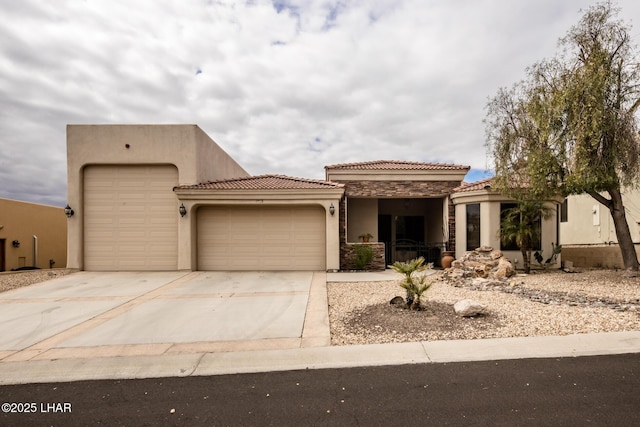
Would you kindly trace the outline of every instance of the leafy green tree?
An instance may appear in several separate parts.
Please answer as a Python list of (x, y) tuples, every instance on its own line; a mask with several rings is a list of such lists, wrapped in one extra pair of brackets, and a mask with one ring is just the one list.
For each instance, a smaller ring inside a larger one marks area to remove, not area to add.
[(407, 307), (416, 310), (421, 310), (421, 296), (431, 287), (432, 283), (426, 283), (426, 277), (416, 274), (433, 267), (433, 263), (424, 264), (425, 260), (423, 256), (418, 258), (404, 262), (396, 261), (393, 265), (389, 265), (389, 268), (405, 276), (400, 283), (401, 287), (406, 290), (406, 299)]
[(637, 271), (639, 265), (626, 218), (621, 189), (635, 187), (640, 175), (640, 149), (636, 115), (640, 102), (640, 66), (631, 43), (630, 28), (617, 18), (619, 11), (608, 2), (602, 2), (588, 9), (577, 24), (560, 40), (561, 52), (556, 58), (539, 62), (528, 69), (527, 79), (508, 89), (503, 88), (488, 102), (487, 127), (487, 146), (494, 160), (496, 174), (495, 187), (502, 192), (520, 199), (539, 200), (556, 196), (587, 193), (609, 210), (613, 220), (625, 267)]
[(519, 201), (514, 207), (507, 210), (501, 221), (500, 235), (501, 241), (505, 244), (514, 241), (519, 248), (523, 258), (523, 267), (526, 274), (530, 274), (532, 252), (538, 242), (540, 229), (539, 225), (542, 219), (550, 218), (554, 211), (542, 202), (538, 201)]

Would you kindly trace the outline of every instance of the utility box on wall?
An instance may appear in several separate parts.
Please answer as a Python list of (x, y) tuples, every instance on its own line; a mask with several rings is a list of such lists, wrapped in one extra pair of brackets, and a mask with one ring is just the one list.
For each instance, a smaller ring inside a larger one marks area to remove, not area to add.
[(592, 222), (594, 226), (599, 226), (600, 224), (600, 205), (593, 205), (592, 210)]

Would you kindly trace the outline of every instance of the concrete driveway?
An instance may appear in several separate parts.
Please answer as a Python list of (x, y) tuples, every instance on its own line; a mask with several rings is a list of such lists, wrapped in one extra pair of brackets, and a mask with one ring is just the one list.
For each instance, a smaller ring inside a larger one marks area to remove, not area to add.
[(0, 358), (3, 362), (31, 360), (183, 353), (213, 352), (329, 346), (329, 330), (326, 291), (326, 272), (81, 272), (41, 283), (0, 294)]

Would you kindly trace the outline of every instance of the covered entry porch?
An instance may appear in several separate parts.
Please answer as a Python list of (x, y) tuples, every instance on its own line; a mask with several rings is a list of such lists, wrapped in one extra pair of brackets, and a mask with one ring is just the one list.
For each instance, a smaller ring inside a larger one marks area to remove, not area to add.
[(349, 265), (350, 247), (361, 240), (360, 236), (370, 236), (370, 241), (376, 242), (379, 250), (384, 242), (384, 265), (414, 258), (421, 255), (438, 266), (443, 249), (454, 250), (455, 242), (455, 218), (449, 198), (454, 189), (460, 185), (470, 167), (461, 165), (404, 161), (380, 160), (325, 166), (327, 181), (344, 184), (345, 196), (340, 203), (340, 263), (342, 269)]
[(439, 266), (442, 253), (448, 246), (448, 211), (446, 198), (348, 198), (347, 203), (347, 243), (361, 242), (365, 236), (371, 235), (370, 241), (384, 243), (385, 251), (385, 264), (389, 265), (396, 261), (406, 261), (421, 256), (428, 262), (432, 262), (435, 266)]

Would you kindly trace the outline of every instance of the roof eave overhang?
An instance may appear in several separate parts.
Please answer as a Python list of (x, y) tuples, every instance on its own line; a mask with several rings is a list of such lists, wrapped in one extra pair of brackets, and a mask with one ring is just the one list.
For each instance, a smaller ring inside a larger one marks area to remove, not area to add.
[[(479, 190), (455, 192), (450, 195), (450, 199), (454, 205), (463, 203), (496, 202), (514, 202), (514, 199), (489, 189), (479, 189)], [(563, 199), (564, 198), (558, 197), (547, 200), (548, 203), (553, 203), (557, 204), (562, 203)]]
[(403, 181), (407, 180), (418, 181), (450, 181), (461, 182), (466, 175), (469, 169), (443, 170), (389, 170), (385, 169), (369, 170), (341, 170), (327, 169), (325, 178), (329, 181)]
[(298, 200), (331, 200), (340, 199), (344, 193), (344, 188), (329, 188), (325, 189), (293, 189), (271, 190), (224, 190), (202, 189), (176, 189), (174, 190), (179, 200), (227, 200), (231, 201), (252, 200), (289, 200), (293, 201)]

